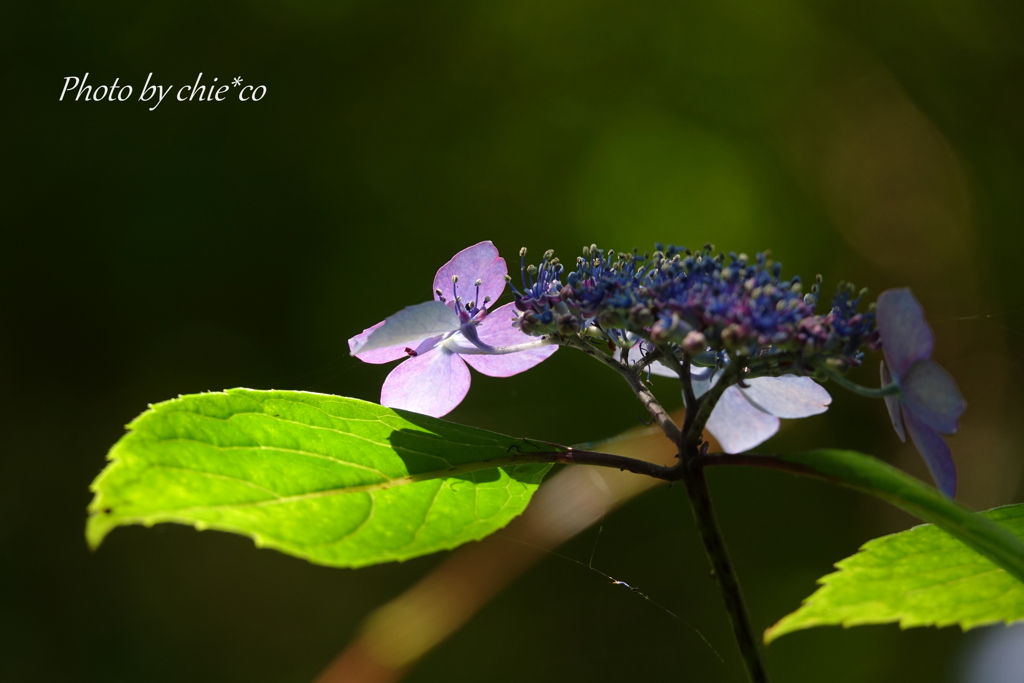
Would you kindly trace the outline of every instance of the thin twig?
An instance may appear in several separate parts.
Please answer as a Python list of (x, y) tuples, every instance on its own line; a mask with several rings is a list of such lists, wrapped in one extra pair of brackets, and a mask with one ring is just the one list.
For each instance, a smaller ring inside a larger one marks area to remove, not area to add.
[(665, 433), (667, 437), (675, 443), (679, 443), (680, 430), (650, 390), (640, 380), (637, 374), (621, 363), (578, 337), (570, 337), (567, 343), (598, 359), (604, 364), (619, 373), (627, 382), (638, 398)]

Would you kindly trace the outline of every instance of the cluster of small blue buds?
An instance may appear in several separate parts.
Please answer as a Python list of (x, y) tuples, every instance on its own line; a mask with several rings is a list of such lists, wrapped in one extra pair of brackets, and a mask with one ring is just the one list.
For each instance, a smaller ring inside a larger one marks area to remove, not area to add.
[(524, 333), (534, 335), (590, 333), (602, 336), (612, 343), (625, 346), (640, 340), (694, 356), (710, 349), (738, 356), (759, 356), (769, 353), (782, 353), (807, 359), (824, 360), (843, 368), (861, 364), (863, 347), (877, 348), (878, 342), (873, 306), (864, 311), (858, 310), (865, 292), (855, 293), (853, 285), (842, 284), (826, 315), (816, 314), (821, 278), (805, 294), (799, 277), (781, 280), (781, 266), (760, 252), (751, 260), (746, 254), (715, 254), (711, 244), (694, 253), (687, 248), (657, 245), (654, 254), (625, 253), (585, 246), (573, 270), (569, 270), (548, 250), (539, 265), (525, 265), (526, 249), (520, 250), (522, 289), (513, 288), (517, 308), (523, 313), (518, 324)]

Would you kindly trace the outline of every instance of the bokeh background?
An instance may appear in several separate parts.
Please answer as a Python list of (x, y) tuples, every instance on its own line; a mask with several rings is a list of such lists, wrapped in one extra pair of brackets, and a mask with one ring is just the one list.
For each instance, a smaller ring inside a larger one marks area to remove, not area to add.
[[(970, 405), (952, 447), (961, 472), (961, 501), (981, 509), (1022, 500), (1024, 285), (1018, 263), (1024, 241), (1024, 5), (1008, 0), (697, 2), (262, 2), (4, 3), (0, 8), (2, 299), (0, 365), (3, 465), (0, 480), (0, 679), (7, 681), (310, 681), (351, 641), (366, 616), (432, 570), (442, 555), (355, 571), (322, 568), (254, 546), (246, 538), (170, 525), (117, 530), (94, 555), (82, 539), (89, 485), (126, 423), (150, 403), (185, 393), (239, 386), (319, 391), (375, 400), (388, 369), (348, 358), (347, 338), (402, 306), (426, 299), (435, 269), (461, 248), (488, 238), (508, 257), (522, 246), (572, 257), (584, 243), (642, 251), (658, 241), (751, 253), (770, 248), (789, 274), (824, 274), (827, 292), (845, 278), (874, 291), (909, 284), (922, 302), (937, 333), (937, 357), (958, 379)], [(681, 491), (661, 487), (605, 518), (593, 566), (635, 586), (700, 631), (725, 657), (723, 666), (693, 629), (574, 562), (548, 555), (408, 674), (409, 681), (741, 680), (734, 645)], [(871, 538), (915, 523), (876, 501), (773, 472), (714, 471), (710, 482), (756, 625), (766, 627), (796, 607), (833, 564)], [(532, 372), (502, 381), (475, 375), (470, 399), (449, 417), (454, 421), (568, 444), (635, 428), (641, 408), (617, 378), (581, 355), (564, 350)], [(952, 628), (905, 631), (893, 625), (810, 631), (787, 636), (766, 650), (769, 666), (778, 681), (959, 681), (962, 663), (986, 635)], [(860, 449), (926, 477), (918, 456), (895, 438), (882, 405), (838, 391), (827, 415), (789, 424), (767, 450), (836, 446)], [(64, 77), (90, 72), (90, 84), (176, 84), (238, 76), (269, 91), (260, 103), (163, 103), (155, 112), (139, 102), (57, 102)], [(594, 528), (559, 550), (585, 562), (594, 548)], [(876, 382), (877, 359), (870, 358), (859, 379)], [(680, 403), (668, 383), (659, 389), (672, 407)]]

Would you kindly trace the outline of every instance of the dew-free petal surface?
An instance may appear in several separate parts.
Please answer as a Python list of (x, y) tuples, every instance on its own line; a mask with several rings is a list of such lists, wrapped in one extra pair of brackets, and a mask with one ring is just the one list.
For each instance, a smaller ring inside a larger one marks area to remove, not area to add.
[[(481, 306), (485, 297), (490, 297), (491, 302), (496, 302), (503, 292), (506, 284), (505, 277), (507, 269), (504, 259), (500, 257), (498, 251), (490, 241), (484, 241), (460, 251), (447, 263), (438, 270), (433, 281), (433, 297), (437, 298), (436, 290), (440, 289), (444, 297), (451, 302), (453, 289), (452, 276), (458, 276), (457, 291), (465, 304), (474, 299)], [(474, 284), (478, 278), (482, 281), (478, 301), (476, 288)]]
[(348, 340), (350, 354), (365, 362), (373, 364), (381, 364), (407, 357), (407, 344), (401, 344), (394, 346), (380, 348), (368, 351), (354, 351), (364, 346), (367, 339), (371, 334), (384, 325), (386, 321), (382, 321)]
[(460, 357), (441, 346), (422, 355), (414, 357), (398, 365), (387, 377), (382, 387), (381, 405), (391, 408), (407, 410), (435, 417), (441, 417), (455, 408), (467, 395), (471, 381), (470, 372)]
[[(893, 426), (898, 436), (902, 442), (906, 442), (906, 435), (901, 412), (900, 397), (896, 395), (884, 396), (884, 401)], [(882, 361), (880, 367), (881, 386), (886, 387), (894, 381), (884, 361)]]
[[(465, 354), (460, 357), (473, 368), (483, 374), (494, 377), (508, 377), (532, 368), (549, 357), (558, 349), (557, 344), (515, 353), (497, 355), (475, 354)], [(516, 316), (516, 310), (513, 302), (492, 310), (478, 327), (477, 331), (482, 342), (495, 347), (516, 345), (537, 341), (539, 337), (529, 336), (511, 325)], [(469, 342), (461, 342), (459, 346), (465, 346)]]
[(932, 428), (922, 421), (910, 410), (904, 406), (903, 413), (907, 429), (915, 446), (924, 459), (940, 491), (951, 499), (955, 497), (957, 484), (956, 467), (948, 447), (943, 438)]
[(358, 357), (368, 352), (400, 345), (413, 346), (418, 342), (430, 337), (451, 332), (459, 328), (459, 319), (451, 308), (437, 301), (428, 301), (407, 307), (388, 317), (383, 323), (369, 334), (363, 343), (352, 347), (351, 352)]
[(885, 358), (893, 376), (900, 378), (919, 360), (930, 358), (933, 349), (934, 339), (932, 331), (925, 319), (923, 310), (909, 289), (903, 288), (884, 291), (878, 298), (876, 312), (876, 319)]
[[(660, 361), (655, 361), (647, 366), (651, 374), (664, 377), (677, 378), (678, 374)], [(626, 358), (631, 363), (639, 362), (643, 356), (639, 343), (625, 351)], [(617, 360), (622, 356), (620, 349), (616, 349), (613, 353), (613, 357)]]
[(901, 379), (900, 384), (903, 404), (920, 420), (938, 432), (946, 434), (954, 434), (958, 429), (958, 420), (966, 408), (966, 404), (952, 376), (934, 361), (924, 360), (916, 362)]
[(716, 375), (717, 371), (713, 368), (707, 367), (691, 367), (691, 382), (694, 392), (695, 398), (699, 398), (708, 391), (712, 387), (716, 380)]
[(762, 410), (777, 417), (790, 419), (807, 417), (825, 412), (832, 401), (831, 397), (825, 389), (811, 378), (792, 375), (785, 375), (778, 377), (764, 377), (746, 380), (747, 387), (739, 389), (749, 401)]
[(778, 431), (780, 424), (779, 418), (758, 409), (748, 401), (737, 387), (732, 386), (725, 390), (714, 408), (706, 426), (719, 442), (725, 453), (738, 453), (751, 449), (764, 442)]

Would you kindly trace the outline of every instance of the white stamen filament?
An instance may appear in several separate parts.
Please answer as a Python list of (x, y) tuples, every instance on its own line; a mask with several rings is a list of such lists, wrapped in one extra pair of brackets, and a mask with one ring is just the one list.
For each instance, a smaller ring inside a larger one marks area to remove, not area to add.
[(463, 355), (503, 355), (525, 351), (559, 343), (557, 337), (546, 337), (538, 338), (537, 340), (514, 345), (495, 347), (493, 351), (485, 351), (472, 345), (464, 345), (459, 343), (454, 337), (450, 337), (441, 343), (449, 351)]

